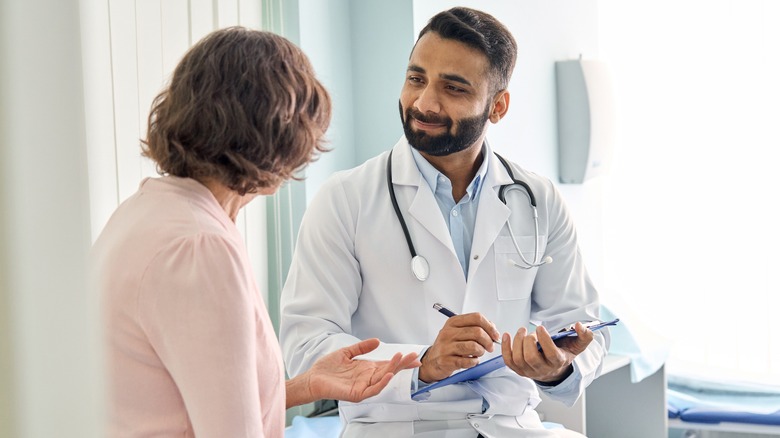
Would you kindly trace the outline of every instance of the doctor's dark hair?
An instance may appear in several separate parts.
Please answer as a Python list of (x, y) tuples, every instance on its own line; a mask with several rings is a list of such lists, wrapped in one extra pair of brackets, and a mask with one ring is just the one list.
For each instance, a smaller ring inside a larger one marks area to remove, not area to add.
[(456, 7), (445, 11), (441, 12), (431, 18), (427, 24), (419, 33), (418, 40), (428, 32), (434, 32), (443, 38), (458, 41), (482, 52), (489, 59), (491, 80), (495, 91), (506, 89), (514, 69), (517, 55), (517, 45), (515, 39), (506, 27), (493, 16), (478, 10), (462, 7)]
[(326, 90), (316, 78), (312, 66), (302, 51), (283, 37), (267, 32), (232, 27), (213, 32), (202, 39), (186, 53), (176, 68), (169, 84), (154, 100), (148, 121), (148, 134), (142, 145), (143, 155), (155, 160), (159, 173), (191, 178), (201, 181), (213, 179), (242, 195), (256, 192), (258, 188), (276, 187), (326, 150), (323, 138), (331, 118), (331, 100)]

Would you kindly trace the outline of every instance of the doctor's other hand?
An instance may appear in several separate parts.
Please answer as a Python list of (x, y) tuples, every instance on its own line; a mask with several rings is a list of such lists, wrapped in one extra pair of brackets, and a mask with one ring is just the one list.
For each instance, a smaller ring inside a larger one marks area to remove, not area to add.
[[(578, 337), (568, 337), (557, 340), (558, 345), (553, 341), (546, 329), (542, 326), (538, 326), (535, 333), (529, 333), (524, 326), (517, 331), (513, 341), (508, 333), (504, 334), (502, 340), (502, 355), (507, 366), (518, 374), (532, 379), (542, 384), (563, 381), (573, 370), (572, 363), (575, 357), (584, 351), (593, 339), (593, 332), (584, 327), (581, 323), (577, 322), (574, 326)], [(541, 347), (540, 351), (537, 342)]]
[(307, 376), (308, 385), (314, 400), (325, 399), (331, 399), (357, 402), (378, 394), (385, 388), (395, 374), (403, 370), (417, 367), (421, 365), (417, 358), (417, 353), (411, 353), (404, 355), (396, 353), (391, 360), (377, 361), (354, 359), (354, 357), (371, 352), (381, 344), (377, 338), (365, 340), (333, 352), (316, 361), (310, 370), (303, 374)]
[(479, 359), (486, 351), (493, 352), (493, 340), (497, 340), (500, 334), (494, 325), (480, 313), (470, 313), (449, 317), (434, 342), (423, 355), (419, 372), (419, 379), (427, 383), (438, 381), (450, 376), (456, 370), (473, 367), (479, 363)]

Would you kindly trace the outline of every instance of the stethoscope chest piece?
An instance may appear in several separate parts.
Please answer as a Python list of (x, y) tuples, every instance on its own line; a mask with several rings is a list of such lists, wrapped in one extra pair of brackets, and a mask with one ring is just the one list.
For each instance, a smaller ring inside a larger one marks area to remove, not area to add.
[(419, 281), (424, 281), (428, 278), (430, 270), (429, 264), (425, 258), (419, 255), (415, 255), (411, 261), (411, 268), (414, 275)]

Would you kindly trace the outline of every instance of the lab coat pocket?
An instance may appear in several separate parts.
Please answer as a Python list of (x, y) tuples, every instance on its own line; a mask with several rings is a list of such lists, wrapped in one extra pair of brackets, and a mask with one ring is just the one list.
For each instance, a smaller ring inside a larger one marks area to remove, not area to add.
[[(523, 261), (509, 236), (499, 236), (494, 243), (497, 296), (499, 300), (515, 300), (526, 299), (530, 296), (537, 271), (536, 267), (527, 269), (516, 266), (515, 263), (524, 267), (528, 265)], [(534, 236), (516, 236), (516, 241), (526, 260), (533, 263), (535, 254)], [(546, 236), (539, 236), (539, 259), (543, 255), (546, 244)]]

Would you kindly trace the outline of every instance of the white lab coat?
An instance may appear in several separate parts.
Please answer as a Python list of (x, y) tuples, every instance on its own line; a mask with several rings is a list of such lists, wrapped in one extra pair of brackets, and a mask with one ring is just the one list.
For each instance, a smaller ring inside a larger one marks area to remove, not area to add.
[[(541, 322), (552, 331), (576, 321), (594, 320), (598, 317), (598, 295), (587, 274), (577, 244), (575, 229), (558, 191), (549, 180), (513, 165), (515, 177), (529, 184), (536, 196), (539, 217), (540, 251), (554, 259), (553, 263), (525, 271), (511, 265), (510, 259), (520, 262), (505, 224), (509, 219), (521, 249), (530, 261), (534, 255), (534, 232), (531, 208), (523, 191), (514, 191), (507, 199), (511, 209), (498, 200), (499, 186), (512, 183), (507, 172), (487, 145), (486, 156), (490, 161), (481, 192), (468, 271), (468, 282), (458, 261), (446, 224), (431, 190), (414, 163), (410, 146), (404, 137), (393, 147), (393, 182), (397, 198), (417, 251), (430, 263), (430, 277), (422, 283), (412, 275), (408, 247), (388, 193), (386, 178), (387, 151), (354, 169), (334, 174), (321, 188), (304, 215), (293, 260), (281, 298), (281, 341), (288, 372), (292, 377), (306, 371), (318, 357), (365, 338), (378, 337), (383, 343), (369, 358), (387, 359), (397, 352), (423, 352), (434, 341), (446, 318), (431, 307), (438, 301), (457, 313), (481, 312), (503, 332), (513, 334), (531, 321)], [(493, 415), (522, 418), (540, 402), (536, 383), (504, 368), (468, 385), (453, 385), (432, 391), (427, 401), (411, 401), (412, 371), (399, 372), (382, 393), (359, 404), (340, 402), (340, 413), (346, 422), (407, 422), (421, 420), (461, 420), (475, 417), (485, 426)], [(571, 406), (586, 386), (599, 374), (608, 343), (608, 335), (596, 331), (594, 342), (574, 361), (574, 373), (560, 385), (541, 390)], [(483, 397), (490, 407), (483, 414)], [(500, 347), (484, 357), (500, 354)]]

